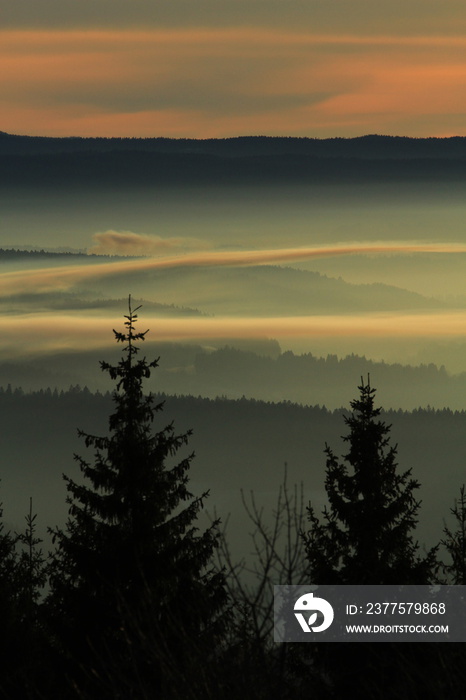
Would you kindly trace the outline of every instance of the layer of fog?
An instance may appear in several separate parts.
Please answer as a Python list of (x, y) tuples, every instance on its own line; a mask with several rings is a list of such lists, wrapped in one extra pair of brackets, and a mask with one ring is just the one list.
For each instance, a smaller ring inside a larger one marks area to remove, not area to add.
[(128, 230), (150, 235), (192, 237), (209, 240), (215, 245), (265, 248), (325, 244), (343, 241), (398, 240), (464, 240), (464, 223), (466, 211), (462, 186), (453, 184), (426, 183), (422, 186), (404, 183), (399, 186), (392, 184), (279, 187), (205, 187), (155, 188), (142, 191), (123, 189), (110, 191), (29, 189), (4, 190), (0, 193), (1, 215), (0, 245), (70, 246), (74, 248), (88, 248), (95, 231)]
[[(0, 247), (26, 246), (86, 249), (95, 245), (95, 233), (110, 231), (127, 231), (164, 240), (199, 241), (216, 251), (238, 251), (305, 246), (327, 246), (337, 243), (372, 243), (383, 240), (465, 244), (464, 224), (466, 207), (461, 187), (427, 182), (423, 185), (348, 185), (269, 188), (214, 187), (169, 189), (104, 191), (4, 190), (1, 194)], [(466, 279), (463, 254), (425, 254), (328, 257), (286, 264), (330, 276), (333, 299), (318, 287), (307, 296), (297, 288), (290, 292), (290, 275), (285, 290), (277, 280), (266, 284), (251, 271), (241, 273), (233, 268), (204, 274), (186, 269), (150, 278), (142, 274), (90, 282), (72, 289), (75, 294), (86, 299), (125, 298), (129, 292), (156, 303), (194, 308), (203, 313), (237, 316), (341, 312), (359, 313), (368, 308), (400, 308), (400, 296), (394, 303), (381, 300), (379, 288), (366, 289), (366, 309), (348, 295), (348, 290), (335, 277), (354, 284), (384, 283), (434, 298), (433, 309), (465, 307)], [(282, 349), (321, 355), (355, 353), (379, 360), (404, 363), (435, 362), (453, 372), (466, 371), (462, 338), (414, 336), (407, 339), (358, 334), (337, 336), (279, 337)], [(46, 301), (4, 301), (1, 312), (10, 314), (51, 310)], [(2, 265), (2, 271), (36, 269), (37, 262), (23, 260)], [(401, 306), (408, 311), (411, 304), (406, 296)], [(86, 262), (99, 265), (102, 260), (89, 258)], [(115, 311), (115, 320), (125, 311)]]

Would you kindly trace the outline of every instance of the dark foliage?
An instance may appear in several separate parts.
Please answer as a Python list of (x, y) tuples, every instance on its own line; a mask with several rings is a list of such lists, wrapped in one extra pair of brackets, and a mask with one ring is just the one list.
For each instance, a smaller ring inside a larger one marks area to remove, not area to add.
[[(47, 641), (39, 603), (40, 592), (46, 581), (45, 560), (39, 547), (41, 541), (36, 535), (36, 515), (32, 513), (32, 499), (30, 499), (30, 509), (26, 519), (26, 529), (20, 533), (5, 532), (4, 525), (0, 522), (0, 618), (1, 622), (0, 643), (0, 698), (33, 697), (38, 684), (45, 688), (44, 677), (44, 669), (49, 662)], [(0, 506), (0, 519), (3, 513)]]
[[(210, 562), (217, 540), (216, 523), (200, 535), (195, 521), (208, 493), (194, 499), (187, 486), (192, 454), (177, 462), (172, 458), (188, 441), (190, 433), (176, 435), (172, 423), (154, 433), (151, 425), (164, 404), (154, 405), (154, 397), (143, 393), (142, 385), (157, 365), (157, 361), (136, 360), (137, 343), (144, 340), (146, 333), (135, 332), (137, 316), (130, 303), (125, 332), (114, 331), (116, 340), (126, 345), (118, 365), (100, 364), (116, 383), (113, 399), (116, 407), (109, 420), (109, 436), (100, 437), (80, 432), (87, 446), (95, 449), (94, 463), (76, 456), (83, 478), (79, 483), (65, 475), (70, 511), (65, 531), (54, 530), (54, 538), (57, 544), (50, 570), (51, 591), (47, 601), (57, 647), (68, 666), (68, 673), (79, 688), (97, 688), (110, 697), (133, 697), (128, 690), (133, 687), (134, 697), (144, 697), (143, 693), (164, 690), (164, 697), (169, 697), (165, 684), (174, 680), (169, 668), (178, 667), (176, 678), (180, 683), (193, 664), (193, 649), (206, 658), (215, 649), (216, 633), (221, 627), (218, 617), (226, 600), (222, 574), (213, 570)], [(115, 695), (115, 679), (127, 679)]]
[(451, 514), (454, 518), (455, 522), (455, 529), (449, 528), (446, 524), (444, 528), (444, 537), (441, 541), (449, 556), (450, 562), (443, 567), (448, 579), (448, 583), (456, 585), (466, 585), (466, 496), (465, 485), (463, 484), (460, 489), (460, 496), (455, 501), (453, 508), (451, 508)]
[[(420, 502), (414, 498), (420, 483), (412, 478), (410, 469), (399, 473), (396, 459), (397, 447), (390, 445), (390, 427), (379, 418), (382, 409), (374, 407), (375, 389), (361, 378), (359, 397), (351, 402), (352, 414), (343, 418), (350, 431), (343, 439), (350, 446), (341, 463), (327, 444), (325, 450), (327, 456), (325, 487), (330, 505), (324, 509), (322, 522), (310, 504), (308, 511), (310, 528), (304, 537), (311, 582), (323, 584), (391, 585), (428, 584), (437, 579), (437, 547), (421, 556), (414, 534)], [(451, 654), (447, 659), (437, 645), (398, 644), (353, 644), (349, 643), (315, 649), (314, 656), (324, 675), (329, 678), (334, 697), (343, 698), (347, 687), (358, 686), (358, 698), (404, 698), (443, 697), (446, 686), (440, 691), (447, 662), (452, 660)], [(428, 682), (423, 678), (422, 671), (427, 660), (433, 672)]]
[(411, 469), (399, 474), (396, 459), (397, 448), (389, 444), (390, 427), (378, 418), (382, 409), (374, 407), (375, 389), (361, 379), (359, 398), (350, 402), (354, 413), (343, 418), (350, 431), (343, 439), (350, 447), (341, 464), (327, 444), (325, 450), (327, 457), (325, 486), (329, 502), (323, 513), (323, 523), (317, 517), (313, 508), (309, 505), (308, 514), (311, 526), (305, 537), (306, 553), (309, 563), (311, 581), (321, 583), (356, 584), (421, 584), (431, 582), (436, 564), (436, 547), (425, 556), (419, 555), (419, 547), (413, 536), (420, 504), (413, 495), (420, 484), (411, 477)]
[[(422, 556), (413, 535), (420, 505), (414, 495), (419, 485), (409, 470), (399, 473), (396, 461), (397, 449), (389, 445), (390, 426), (380, 419), (381, 410), (374, 407), (375, 390), (362, 380), (352, 413), (346, 417), (348, 451), (341, 463), (328, 446), (326, 486), (329, 504), (321, 521), (309, 507), (310, 530), (300, 539), (305, 517), (301, 494), (287, 490), (286, 480), (280, 489), (271, 526), (251, 494), (250, 506), (245, 499), (246, 515), (254, 528), (253, 582), (250, 586), (241, 576), (252, 572), (234, 567), (225, 540), (219, 550), (230, 576), (226, 578), (211, 563), (217, 540), (216, 524), (200, 534), (195, 521), (207, 493), (195, 499), (188, 490), (188, 474), (193, 454), (180, 458), (191, 432), (177, 435), (171, 423), (154, 432), (153, 425), (165, 398), (144, 394), (142, 388), (158, 361), (137, 360), (138, 345), (147, 334), (135, 332), (136, 314), (130, 307), (125, 331), (114, 336), (125, 347), (120, 362), (101, 365), (116, 384), (107, 437), (79, 432), (95, 457), (88, 461), (77, 455), (81, 478), (66, 477), (70, 510), (65, 530), (53, 530), (57, 546), (49, 569), (51, 592), (41, 606), (39, 592), (44, 582), (44, 564), (31, 505), (23, 535), (5, 533), (0, 523), (0, 610), (3, 620), (0, 698), (104, 700), (110, 698), (209, 700), (302, 700), (342, 700), (354, 691), (358, 698), (393, 700), (463, 698), (466, 684), (463, 644), (403, 644), (277, 645), (271, 640), (271, 590), (274, 582), (307, 582), (306, 568), (309, 564), (313, 583), (425, 583), (435, 578), (436, 550)], [(190, 415), (208, 407), (221, 426), (228, 417), (245, 440), (239, 415), (257, 431), (256, 413), (264, 404), (244, 400), (228, 402), (182, 399)], [(67, 412), (78, 400), (90, 410), (92, 394), (75, 386), (68, 392), (25, 395), (10, 388), (0, 394), (0, 404), (38, 407), (55, 404)], [(452, 511), (458, 528), (445, 528), (444, 544), (453, 561), (446, 569), (450, 576), (460, 576), (465, 503), (463, 490)], [(329, 411), (286, 405), (267, 405), (267, 423), (276, 425), (277, 440), (282, 442), (284, 410), (321, 420)], [(424, 422), (429, 411), (408, 416), (414, 428)], [(112, 398), (100, 396), (106, 416)], [(205, 411), (198, 420), (213, 428)], [(233, 609), (225, 614), (227, 591)], [(453, 414), (440, 411), (438, 418), (453, 419)], [(319, 422), (319, 437), (328, 424)], [(233, 456), (242, 455), (239, 444)]]

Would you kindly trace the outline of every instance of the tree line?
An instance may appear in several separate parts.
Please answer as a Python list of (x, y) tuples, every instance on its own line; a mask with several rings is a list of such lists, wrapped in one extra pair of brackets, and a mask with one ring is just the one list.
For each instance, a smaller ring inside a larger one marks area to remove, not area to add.
[(100, 152), (120, 150), (158, 151), (172, 153), (205, 153), (224, 156), (297, 154), (330, 158), (336, 157), (374, 159), (439, 158), (466, 158), (466, 139), (462, 136), (417, 138), (371, 134), (353, 138), (335, 137), (322, 139), (306, 137), (246, 136), (209, 139), (197, 139), (154, 137), (150, 138), (118, 137), (54, 137), (15, 135), (0, 131), (0, 151), (3, 155), (87, 152), (92, 151)]
[(452, 509), (453, 525), (445, 528), (440, 544), (423, 552), (415, 537), (420, 502), (415, 497), (420, 484), (409, 470), (399, 472), (396, 447), (390, 444), (390, 427), (381, 419), (370, 378), (362, 378), (349, 415), (345, 415), (347, 453), (340, 459), (327, 444), (325, 486), (329, 505), (319, 514), (311, 503), (305, 507), (298, 488), (290, 489), (285, 480), (278, 494), (274, 524), (268, 525), (254, 499), (243, 501), (253, 528), (253, 541), (256, 555), (252, 581), (230, 555), (227, 536), (218, 518), (203, 530), (197, 521), (209, 494), (193, 495), (189, 488), (189, 472), (194, 455), (188, 451), (191, 432), (177, 433), (172, 421), (154, 429), (164, 404), (143, 388), (159, 361), (137, 356), (148, 331), (136, 331), (139, 307), (133, 310), (130, 299), (123, 331), (114, 331), (116, 341), (124, 346), (118, 363), (100, 363), (115, 385), (107, 436), (79, 432), (92, 457), (75, 456), (81, 476), (77, 481), (65, 475), (69, 516), (64, 528), (52, 528), (53, 551), (46, 557), (36, 534), (36, 517), (31, 506), (23, 533), (11, 533), (0, 522), (0, 599), (2, 647), (0, 658), (0, 690), (2, 698), (163, 698), (221, 699), (252, 698), (343, 698), (356, 686), (358, 698), (423, 698), (464, 697), (464, 653), (459, 645), (326, 645), (324, 650), (308, 645), (274, 644), (271, 637), (271, 592), (274, 583), (405, 584), (466, 583), (466, 498), (463, 486)]

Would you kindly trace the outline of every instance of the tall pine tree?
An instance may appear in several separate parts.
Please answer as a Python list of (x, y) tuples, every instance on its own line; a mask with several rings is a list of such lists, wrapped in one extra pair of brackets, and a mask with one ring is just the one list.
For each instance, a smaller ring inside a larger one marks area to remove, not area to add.
[[(325, 484), (329, 505), (324, 510), (321, 520), (310, 505), (308, 509), (310, 528), (304, 537), (311, 582), (319, 584), (377, 585), (426, 584), (432, 582), (436, 568), (436, 548), (422, 556), (413, 535), (420, 503), (414, 495), (420, 484), (411, 477), (411, 469), (399, 473), (396, 459), (397, 447), (390, 445), (390, 426), (378, 418), (382, 410), (374, 405), (375, 389), (361, 378), (359, 397), (351, 402), (352, 413), (343, 419), (350, 430), (343, 440), (350, 447), (341, 462), (326, 444), (326, 477)], [(419, 656), (415, 644), (386, 644), (364, 645), (350, 643), (343, 645), (318, 645), (326, 648), (315, 650), (313, 660), (320, 671), (331, 682), (333, 698), (345, 698), (350, 687), (357, 687), (359, 699), (404, 697), (408, 686), (414, 698), (428, 697), (429, 682), (422, 682), (422, 695), (417, 694), (415, 678), (422, 672), (425, 678), (426, 653)], [(429, 664), (433, 669), (437, 660), (435, 649), (430, 649)]]
[(134, 683), (145, 683), (144, 691), (169, 693), (163, 687), (171, 682), (175, 666), (178, 679), (192, 660), (188, 656), (195, 651), (211, 649), (216, 630), (216, 621), (222, 611), (226, 598), (223, 575), (212, 568), (211, 559), (217, 540), (216, 523), (200, 534), (195, 521), (208, 493), (195, 499), (187, 488), (188, 475), (193, 453), (177, 462), (176, 453), (186, 444), (191, 433), (175, 434), (172, 422), (155, 433), (152, 428), (156, 414), (162, 410), (164, 403), (154, 403), (154, 395), (143, 393), (143, 383), (158, 364), (158, 360), (137, 359), (138, 343), (145, 340), (146, 332), (135, 332), (138, 308), (132, 310), (130, 297), (124, 332), (114, 331), (116, 341), (124, 345), (123, 354), (117, 365), (101, 362), (101, 366), (117, 384), (113, 396), (115, 409), (109, 420), (109, 435), (100, 437), (79, 431), (87, 446), (95, 449), (93, 464), (76, 455), (83, 478), (78, 482), (65, 475), (68, 493), (69, 518), (64, 531), (56, 530), (54, 536), (57, 546), (52, 562), (50, 579), (51, 591), (47, 603), (53, 620), (56, 640), (69, 664), (71, 675), (77, 663), (92, 668), (92, 675), (106, 684), (110, 696), (117, 697), (114, 682), (125, 697), (143, 697), (143, 690), (134, 690)]
[(326, 488), (329, 504), (323, 511), (323, 521), (319, 520), (311, 506), (307, 509), (311, 527), (304, 537), (312, 582), (324, 584), (423, 584), (431, 581), (436, 563), (436, 548), (422, 557), (413, 535), (420, 503), (414, 495), (420, 484), (411, 477), (411, 470), (399, 473), (396, 462), (397, 448), (390, 445), (390, 427), (378, 418), (382, 409), (374, 407), (375, 390), (361, 378), (360, 396), (351, 402), (352, 414), (343, 418), (350, 431), (343, 439), (350, 446), (341, 463), (327, 444), (326, 447)]

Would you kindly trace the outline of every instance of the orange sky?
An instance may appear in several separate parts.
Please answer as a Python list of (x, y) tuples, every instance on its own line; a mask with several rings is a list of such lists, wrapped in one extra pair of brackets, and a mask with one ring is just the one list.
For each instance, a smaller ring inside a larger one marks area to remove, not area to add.
[(410, 25), (406, 34), (361, 32), (316, 33), (311, 26), (277, 28), (256, 26), (250, 27), (189, 26), (133, 28), (11, 27), (0, 30), (0, 129), (7, 132), (37, 135), (219, 137), (243, 134), (292, 135), (327, 137), (377, 133), (420, 136), (466, 135), (466, 34), (445, 33), (418, 35)]

